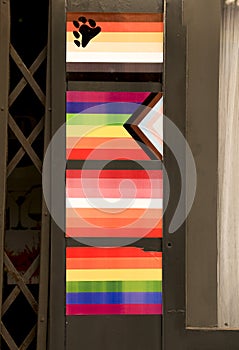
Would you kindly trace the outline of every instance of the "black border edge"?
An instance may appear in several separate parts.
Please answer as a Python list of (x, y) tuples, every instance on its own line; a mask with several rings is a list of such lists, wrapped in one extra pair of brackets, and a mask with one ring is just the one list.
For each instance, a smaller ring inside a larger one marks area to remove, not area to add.
[[(102, 11), (102, 6), (101, 2), (94, 3), (96, 2), (83, 1), (81, 5), (80, 10), (83, 12), (97, 12)], [(156, 13), (161, 12), (159, 13), (163, 12), (164, 8), (164, 0), (153, 0), (152, 5), (148, 4), (148, 12)], [(145, 12), (145, 4), (143, 0), (142, 3), (138, 2), (136, 7), (132, 2), (127, 3), (127, 12), (131, 13), (134, 12)], [(119, 10), (117, 6), (117, 3), (111, 0), (105, 0), (104, 3), (104, 7), (108, 9), (108, 12), (119, 12)], [(79, 2), (74, 0), (68, 0), (66, 10), (67, 8), (67, 12), (75, 12), (79, 11)], [(154, 9), (156, 8), (157, 10)]]
[(87, 160), (69, 160), (68, 159), (66, 168), (69, 170), (81, 170), (79, 169), (88, 170), (98, 170), (102, 169), (109, 170), (126, 170), (124, 169), (140, 170), (145, 169), (146, 171), (149, 170), (161, 170), (163, 169), (162, 162), (161, 160), (148, 160), (144, 161), (136, 160), (138, 161), (126, 160), (117, 160), (107, 161), (101, 160), (103, 161)]
[[(138, 240), (133, 243), (131, 243), (133, 239), (129, 237), (129, 242), (131, 242), (127, 245), (125, 244), (127, 240), (128, 239), (123, 238), (122, 241), (125, 247), (133, 247), (140, 248), (146, 252), (162, 252), (162, 238), (143, 238)], [(68, 238), (67, 237), (66, 242), (67, 247), (89, 247), (88, 243), (89, 239), (88, 237), (86, 240), (86, 244), (83, 244), (84, 238), (75, 239), (73, 238)], [(117, 247), (119, 240), (120, 242), (120, 238), (110, 238), (112, 239), (106, 238), (107, 239), (101, 238), (95, 238), (97, 239), (91, 238), (92, 243), (96, 241), (98, 246), (100, 246), (100, 242), (102, 239), (102, 247), (106, 247), (110, 246), (114, 247), (114, 243), (116, 240), (116, 245)]]

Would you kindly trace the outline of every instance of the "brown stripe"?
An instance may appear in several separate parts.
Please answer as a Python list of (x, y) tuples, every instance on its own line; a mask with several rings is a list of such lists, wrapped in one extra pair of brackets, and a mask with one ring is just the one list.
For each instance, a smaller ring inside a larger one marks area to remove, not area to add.
[(155, 63), (150, 64), (140, 63), (127, 63), (123, 64), (111, 63), (112, 64), (104, 63), (68, 63), (66, 64), (67, 72), (123, 72), (128, 72), (151, 73), (159, 73), (163, 72), (163, 64), (161, 63)]
[(105, 13), (83, 12), (80, 13), (76, 12), (68, 12), (67, 15), (67, 22), (71, 21), (71, 22), (78, 19), (79, 17), (84, 16), (88, 19), (91, 18), (99, 22), (162, 22), (163, 20), (163, 14), (161, 13), (109, 13)]

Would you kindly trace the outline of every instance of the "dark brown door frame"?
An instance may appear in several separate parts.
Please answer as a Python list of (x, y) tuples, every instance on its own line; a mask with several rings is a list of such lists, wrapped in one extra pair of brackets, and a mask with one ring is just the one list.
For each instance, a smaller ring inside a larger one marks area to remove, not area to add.
[[(64, 234), (52, 219), (51, 222), (51, 247), (50, 270), (50, 294), (49, 317), (49, 325), (48, 350), (65, 350), (65, 326), (66, 328), (65, 314), (65, 239)], [(60, 127), (65, 123), (65, 90), (66, 92), (65, 76), (65, 0), (50, 0), (50, 6), (51, 48), (51, 90), (52, 92), (50, 109), (52, 114), (51, 137), (55, 134)], [(61, 145), (58, 150), (57, 154), (52, 154), (52, 167), (59, 167), (59, 164), (64, 164), (65, 160), (65, 140), (62, 140)], [(58, 178), (59, 187), (58, 191), (60, 210), (64, 214), (65, 196), (64, 187), (65, 189), (64, 175), (62, 174), (60, 182)], [(51, 175), (51, 184), (56, 180), (53, 177), (54, 169)]]

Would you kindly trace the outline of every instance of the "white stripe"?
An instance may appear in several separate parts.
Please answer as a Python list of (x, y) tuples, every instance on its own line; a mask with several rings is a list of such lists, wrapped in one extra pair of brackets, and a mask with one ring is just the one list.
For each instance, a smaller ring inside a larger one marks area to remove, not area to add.
[(112, 209), (116, 208), (117, 209), (125, 208), (140, 209), (162, 209), (162, 199), (145, 199), (139, 198), (135, 199), (129, 198), (124, 198), (120, 199), (116, 198), (102, 198), (104, 199), (98, 198), (66, 198), (66, 208), (93, 208)]
[(66, 58), (66, 62), (84, 62), (91, 63), (89, 62), (120, 63), (163, 63), (163, 52), (136, 52), (138, 53), (132, 52), (123, 52), (125, 53), (119, 52), (90, 52), (92, 53), (84, 52), (67, 52)]
[(149, 112), (139, 125), (140, 130), (141, 130), (154, 146), (160, 153), (162, 156), (163, 154), (163, 114), (159, 111), (162, 111), (163, 98), (161, 98), (157, 104)]

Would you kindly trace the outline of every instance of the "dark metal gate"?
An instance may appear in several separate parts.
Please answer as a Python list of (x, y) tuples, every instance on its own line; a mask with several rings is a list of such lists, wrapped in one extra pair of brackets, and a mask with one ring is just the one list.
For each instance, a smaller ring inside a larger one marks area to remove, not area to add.
[[(27, 2), (21, 2), (2, 0), (0, 4), (0, 98), (0, 145), (1, 149), (0, 168), (0, 273), (0, 313), (2, 317), (0, 334), (2, 338), (1, 348), (13, 350), (39, 349), (46, 349), (47, 333), (49, 249), (49, 227), (50, 219), (44, 201), (38, 203), (41, 207), (39, 232), (40, 250), (34, 257), (25, 255), (30, 262), (24, 272), (20, 271), (6, 249), (6, 232), (9, 226), (6, 203), (9, 192), (8, 180), (17, 168), (32, 164), (41, 177), (43, 156), (49, 140), (50, 112), (49, 89), (50, 85), (49, 72), (49, 57), (50, 37), (47, 33), (48, 2), (38, 4)], [(19, 225), (11, 230), (21, 235), (26, 228), (21, 224), (21, 216)], [(32, 276), (39, 273), (39, 281), (34, 286), (29, 283)], [(18, 206), (22, 206), (23, 195), (16, 198)], [(12, 281), (10, 286), (8, 282), (9, 277)]]

